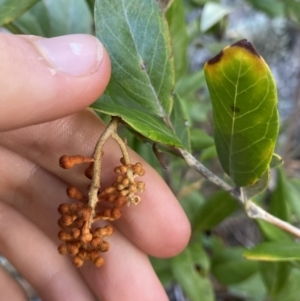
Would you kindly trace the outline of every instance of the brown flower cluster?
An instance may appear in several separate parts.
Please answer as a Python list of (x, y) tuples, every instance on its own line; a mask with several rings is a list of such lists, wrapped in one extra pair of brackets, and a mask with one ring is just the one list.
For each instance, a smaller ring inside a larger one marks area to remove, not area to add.
[[(113, 234), (114, 230), (111, 225), (94, 228), (93, 224), (97, 221), (101, 220), (106, 221), (113, 221), (121, 217), (122, 213), (122, 209), (125, 205), (136, 204), (140, 203), (140, 196), (138, 195), (144, 191), (145, 185), (143, 181), (135, 181), (136, 177), (143, 176), (145, 173), (141, 163), (131, 164), (125, 164), (124, 159), (121, 159), (122, 165), (115, 168), (116, 178), (113, 184), (103, 189), (99, 189), (97, 195), (98, 199), (95, 205), (89, 200), (87, 196), (80, 192), (78, 188), (71, 186), (67, 188), (67, 195), (79, 202), (70, 204), (63, 203), (59, 206), (58, 210), (61, 215), (58, 222), (61, 229), (58, 235), (59, 239), (64, 242), (58, 248), (60, 254), (69, 254), (73, 256), (73, 264), (78, 267), (82, 266), (85, 260), (90, 260), (98, 267), (102, 266), (104, 262), (101, 253), (109, 250), (110, 244), (104, 239)], [(93, 179), (93, 159), (81, 156), (62, 156), (60, 159), (60, 166), (66, 169), (70, 168), (75, 164), (90, 162), (90, 166), (86, 169), (85, 174), (88, 178)]]

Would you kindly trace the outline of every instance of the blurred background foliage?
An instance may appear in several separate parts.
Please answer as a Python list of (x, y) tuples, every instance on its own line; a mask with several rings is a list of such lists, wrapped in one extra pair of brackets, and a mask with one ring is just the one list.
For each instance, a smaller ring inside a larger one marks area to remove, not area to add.
[[(272, 171), (269, 189), (254, 200), (273, 215), (300, 227), (300, 148), (299, 117), (300, 107), (300, 1), (294, 0), (157, 0), (163, 9), (170, 27), (175, 61), (176, 79), (175, 90), (182, 100), (176, 105), (186, 114), (182, 126), (189, 129), (191, 151), (201, 162), (217, 175), (225, 177), (218, 161), (214, 144), (211, 104), (203, 73), (203, 64), (224, 47), (242, 38), (247, 38), (269, 64), (277, 83), (281, 124), (276, 152), (283, 157), (284, 164), (280, 169)], [(194, 171), (187, 167), (185, 162), (174, 155), (160, 153), (167, 168), (162, 168), (155, 155), (150, 144), (146, 143), (129, 130), (123, 127), (121, 134), (128, 139), (128, 144), (157, 169), (173, 191), (190, 219), (193, 231), (189, 245), (182, 253), (172, 259), (163, 259), (151, 258), (155, 271), (166, 288), (172, 301), (284, 301), (300, 301), (300, 263), (293, 258), (275, 261), (264, 261), (246, 260), (243, 255), (245, 251), (259, 244), (267, 242), (277, 242), (282, 245), (295, 239), (276, 227), (263, 222), (250, 220), (239, 205), (227, 194), (203, 179)], [(18, 0), (0, 0), (0, 22), (3, 30), (19, 34), (31, 34), (49, 37), (73, 33), (83, 33), (94, 34), (93, 15), (93, 0), (23, 0), (21, 6)]]

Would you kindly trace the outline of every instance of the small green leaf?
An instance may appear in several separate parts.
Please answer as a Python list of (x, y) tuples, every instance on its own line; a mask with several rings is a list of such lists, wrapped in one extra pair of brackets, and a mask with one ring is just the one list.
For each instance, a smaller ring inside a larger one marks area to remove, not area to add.
[[(300, 13), (299, 15), (300, 7), (300, 3), (296, 0), (285, 0), (284, 3), (285, 12), (288, 17), (293, 21), (298, 23), (299, 25), (300, 21)], [(280, 1), (283, 2), (283, 0)]]
[(245, 250), (245, 248), (237, 247), (233, 247), (235, 248), (230, 248), (222, 250), (212, 257), (212, 273), (217, 280), (226, 285), (228, 285), (241, 282), (248, 278), (252, 275), (258, 271), (258, 264), (255, 262), (248, 261), (243, 257), (243, 253)]
[(248, 250), (242, 255), (246, 258), (250, 260), (269, 261), (289, 261), (300, 260), (300, 244), (293, 241), (275, 241), (271, 242), (264, 242), (250, 250)]
[(299, 224), (300, 218), (300, 183), (299, 179), (292, 179), (285, 184), (287, 184), (287, 188), (286, 190), (288, 194), (287, 198), (286, 198), (294, 212), (297, 217)]
[[(22, 33), (22, 34), (35, 35), (39, 36), (48, 37), (42, 27), (45, 23), (49, 24), (48, 15), (43, 15), (44, 19), (40, 21), (36, 18), (38, 17), (32, 12), (34, 11), (36, 7), (40, 7), (44, 5), (42, 1), (41, 1), (27, 11), (21, 16), (10, 24), (19, 29)], [(16, 31), (11, 31), (16, 34), (17, 34)], [(8, 29), (10, 30), (9, 26)]]
[(197, 151), (200, 150), (204, 149), (208, 147), (214, 146), (214, 141), (213, 137), (209, 135), (204, 131), (198, 128), (191, 128), (190, 132), (191, 138), (192, 149)]
[(200, 208), (193, 226), (194, 231), (203, 230), (207, 230), (212, 228), (218, 224), (224, 219), (235, 211), (237, 207), (237, 203), (227, 192), (223, 191), (218, 191), (210, 197), (207, 200)]
[(257, 219), (256, 221), (258, 224), (265, 239), (271, 241), (286, 241), (286, 240), (290, 241), (292, 240), (292, 236), (286, 232), (275, 226), (269, 223), (262, 220)]
[(82, 0), (48, 0), (44, 2), (46, 7), (49, 15), (51, 29), (50, 36), (56, 36), (77, 33), (92, 34), (93, 21), (91, 12), (86, 1)]
[(92, 34), (92, 27), (93, 21), (91, 12), (85, 0), (48, 0), (46, 1), (41, 1), (34, 6), (13, 23), (23, 31), (23, 33), (28, 34), (41, 35), (45, 37), (51, 37), (63, 35), (79, 33)]
[(242, 187), (252, 185), (259, 180), (268, 169), (273, 153), (278, 133), (278, 122), (277, 95), (275, 83), (268, 65), (247, 40), (242, 40), (223, 49), (220, 53), (205, 64), (205, 74), (213, 105), (214, 135), (218, 156), (225, 171), (232, 179), (237, 186)]
[(0, 0), (0, 26), (2, 26), (11, 22), (20, 16), (25, 12), (32, 6), (40, 0), (21, 0), (23, 1), (17, 0)]
[(167, 23), (155, 0), (95, 0), (95, 20), (96, 34), (108, 51), (110, 55), (112, 66), (112, 76), (111, 81), (116, 81), (123, 89), (129, 98), (150, 114), (156, 115), (161, 117), (166, 121), (170, 115), (173, 105), (172, 91), (174, 84), (174, 73), (173, 58), (171, 54), (171, 46)]
[(244, 281), (234, 284), (230, 285), (229, 289), (234, 295), (241, 296), (242, 300), (253, 301), (266, 301), (265, 296), (266, 298), (266, 290), (261, 277), (260, 273), (255, 273)]
[(201, 156), (200, 154), (199, 161), (202, 162), (203, 162), (210, 159), (217, 157), (217, 153), (215, 145), (208, 147), (201, 151)]
[(184, 107), (180, 98), (176, 93), (174, 96), (174, 107), (172, 111), (171, 117), (171, 121), (173, 125), (175, 132), (180, 140), (183, 146), (189, 151), (191, 150), (190, 139), (190, 133), (189, 128), (187, 122), (187, 115)]
[(287, 180), (284, 173), (281, 169), (277, 169), (277, 178), (276, 185), (275, 189), (272, 194), (270, 203), (269, 212), (279, 218), (285, 221), (289, 221), (290, 217), (289, 208), (287, 200), (287, 198), (289, 195), (287, 183)]
[[(257, 10), (260, 10), (264, 12), (270, 16), (271, 17), (276, 17), (283, 16), (286, 4), (287, 3), (281, 3), (284, 2), (280, 0), (248, 0), (248, 2), (252, 4)], [(285, 0), (284, 1), (285, 2), (287, 1)]]
[(209, 272), (210, 268), (210, 259), (206, 252), (201, 244), (201, 242), (197, 240), (198, 241), (190, 242), (188, 247), (190, 252), (190, 254), (195, 265), (196, 270), (203, 276), (207, 276)]
[(272, 156), (272, 158), (270, 164), (270, 168), (276, 168), (282, 165), (283, 164), (283, 160), (279, 155), (274, 153)]
[(188, 38), (187, 34), (183, 2), (182, 0), (174, 0), (171, 6), (167, 11), (166, 16), (169, 26), (171, 36), (175, 67), (175, 74), (176, 82), (180, 78), (186, 73), (187, 69), (187, 56)]
[(187, 247), (182, 253), (175, 257), (171, 259), (172, 265), (171, 265), (173, 272), (175, 278), (191, 301), (199, 301), (199, 297), (201, 296), (201, 301), (214, 301), (214, 296), (211, 284), (208, 278), (201, 276), (201, 274), (196, 271), (197, 266), (197, 262), (194, 262), (195, 256), (193, 256), (191, 250)]
[[(200, 208), (205, 201), (204, 196), (200, 193), (200, 189), (198, 187), (198, 189), (184, 196), (179, 195), (179, 197), (180, 203), (186, 214), (188, 218), (191, 222), (191, 224), (194, 224), (194, 222), (197, 218), (198, 210), (199, 212)], [(180, 177), (179, 181), (182, 180)]]
[(202, 68), (201, 70), (196, 72), (192, 74), (186, 75), (185, 76), (180, 78), (180, 80), (176, 83), (175, 90), (181, 97), (184, 97), (193, 93), (194, 93), (201, 88), (205, 86), (205, 78), (204, 73)]
[(285, 282), (285, 284), (280, 291), (272, 300), (273, 301), (298, 301), (299, 299), (299, 292), (300, 274), (300, 270), (296, 268), (292, 268), (290, 273), (288, 277)]
[(262, 277), (266, 286), (268, 290), (268, 295), (272, 297), (275, 297), (281, 290), (284, 286), (288, 280), (291, 269), (291, 266), (289, 262), (260, 262), (260, 269)]
[(181, 143), (171, 129), (164, 124), (161, 119), (146, 112), (134, 109), (129, 108), (125, 106), (121, 106), (117, 104), (112, 104), (108, 102), (97, 102), (92, 105), (92, 108), (97, 112), (99, 112), (113, 116), (119, 116), (126, 123), (130, 126), (137, 132), (141, 134), (147, 138), (156, 142), (168, 145), (182, 147)]
[(170, 260), (165, 258), (163, 259), (162, 259), (151, 257), (150, 260), (155, 272), (159, 278), (159, 279), (164, 286), (166, 286), (170, 284), (174, 279), (173, 273), (171, 268), (171, 264)]
[(232, 11), (229, 9), (217, 3), (213, 2), (207, 2), (204, 7), (203, 10), (201, 18), (200, 30), (203, 32), (207, 31), (209, 29)]

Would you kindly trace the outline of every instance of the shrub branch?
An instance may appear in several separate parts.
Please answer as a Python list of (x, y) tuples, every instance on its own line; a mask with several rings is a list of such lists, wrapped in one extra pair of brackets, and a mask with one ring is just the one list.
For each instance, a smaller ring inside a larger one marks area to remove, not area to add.
[(272, 215), (256, 204), (253, 201), (245, 199), (243, 193), (241, 193), (241, 189), (236, 189), (232, 187), (209, 170), (202, 164), (191, 154), (188, 151), (178, 148), (177, 149), (180, 153), (188, 165), (192, 167), (208, 180), (220, 188), (226, 191), (238, 201), (244, 205), (246, 212), (249, 217), (253, 219), (260, 219), (265, 221), (293, 235), (296, 237), (300, 238), (300, 229)]

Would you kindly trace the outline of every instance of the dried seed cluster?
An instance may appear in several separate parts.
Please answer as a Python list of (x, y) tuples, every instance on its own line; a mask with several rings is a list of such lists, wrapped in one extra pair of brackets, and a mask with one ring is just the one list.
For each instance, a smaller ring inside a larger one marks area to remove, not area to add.
[(58, 223), (62, 229), (59, 233), (58, 236), (64, 243), (60, 245), (58, 249), (60, 254), (69, 254), (74, 256), (73, 261), (74, 265), (78, 267), (82, 266), (85, 260), (91, 260), (99, 268), (104, 262), (103, 258), (100, 256), (100, 252), (105, 252), (109, 250), (109, 243), (104, 240), (104, 238), (113, 234), (113, 227), (109, 225), (91, 230), (89, 227), (89, 220), (91, 216), (92, 208), (87, 205), (73, 203), (71, 205), (64, 203), (59, 206), (58, 210), (61, 215)]
[(138, 204), (140, 201), (140, 196), (136, 193), (142, 193), (145, 187), (145, 183), (141, 181), (135, 181), (135, 178), (139, 176), (143, 176), (145, 173), (141, 163), (137, 163), (134, 165), (125, 165), (122, 159), (121, 160), (122, 165), (115, 168), (114, 171), (117, 175), (115, 182), (110, 186), (106, 188), (101, 192), (99, 194), (99, 201), (105, 201), (112, 204), (117, 208), (122, 207), (126, 204)]
[[(60, 254), (69, 254), (73, 256), (73, 264), (78, 267), (82, 266), (85, 260), (90, 260), (98, 267), (102, 266), (104, 262), (101, 253), (109, 250), (110, 244), (104, 239), (113, 234), (114, 230), (111, 224), (93, 229), (93, 223), (100, 220), (114, 221), (122, 216), (122, 209), (125, 205), (138, 204), (141, 198), (138, 194), (143, 192), (145, 187), (144, 182), (135, 180), (136, 177), (143, 176), (145, 173), (141, 163), (131, 164), (125, 164), (124, 159), (121, 160), (122, 165), (115, 168), (116, 178), (115, 182), (111, 185), (103, 189), (98, 191), (98, 201), (93, 208), (90, 204), (88, 197), (81, 193), (77, 187), (71, 186), (67, 188), (67, 195), (79, 202), (70, 204), (63, 203), (59, 206), (58, 211), (61, 215), (58, 222), (61, 229), (58, 235), (59, 239), (64, 242), (58, 248)], [(80, 156), (62, 156), (60, 160), (60, 167), (69, 169), (75, 164), (87, 162), (91, 162), (90, 166), (86, 169), (85, 174), (90, 180), (93, 176), (93, 159)]]

